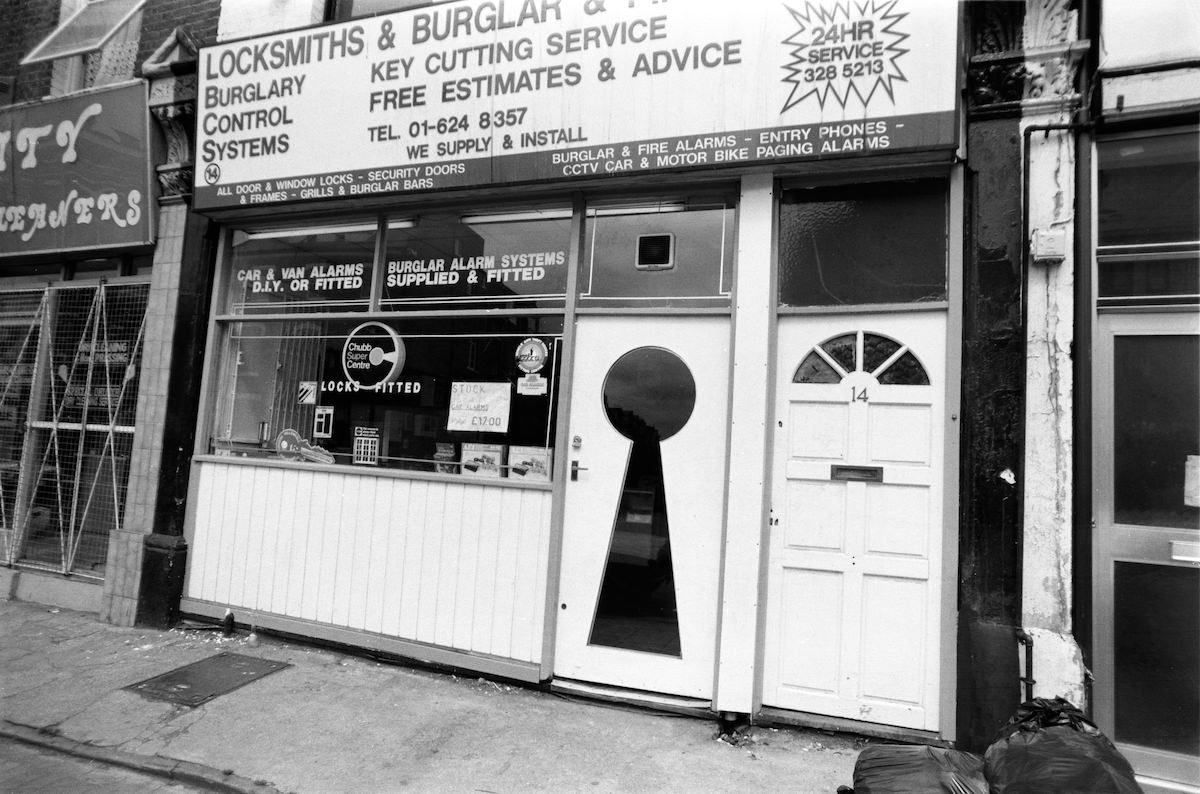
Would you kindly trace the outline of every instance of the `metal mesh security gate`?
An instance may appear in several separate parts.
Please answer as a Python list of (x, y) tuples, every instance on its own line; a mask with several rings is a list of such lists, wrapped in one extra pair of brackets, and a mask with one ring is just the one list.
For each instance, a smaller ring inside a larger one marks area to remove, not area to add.
[(109, 537), (121, 525), (126, 497), (149, 284), (55, 286), (44, 290), (0, 293), (0, 562), (95, 577), (103, 577)]

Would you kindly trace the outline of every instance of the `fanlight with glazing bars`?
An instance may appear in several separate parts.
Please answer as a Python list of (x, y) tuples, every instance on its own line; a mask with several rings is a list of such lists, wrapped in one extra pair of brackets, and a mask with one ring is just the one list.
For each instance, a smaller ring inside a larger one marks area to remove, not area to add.
[(860, 330), (831, 338), (813, 348), (799, 365), (792, 379), (794, 383), (825, 384), (838, 384), (851, 373), (863, 372), (872, 376), (882, 385), (930, 385), (929, 377), (923, 365), (907, 346), (889, 337)]

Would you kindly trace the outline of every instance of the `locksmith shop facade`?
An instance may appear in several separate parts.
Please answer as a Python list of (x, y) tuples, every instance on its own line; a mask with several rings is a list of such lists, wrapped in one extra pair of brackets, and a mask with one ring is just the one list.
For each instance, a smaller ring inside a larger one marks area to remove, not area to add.
[(222, 226), (196, 456), (191, 481), (184, 612), (316, 636), (576, 692), (701, 712), (814, 714), (836, 725), (864, 722), (933, 739), (953, 725), (954, 549), (959, 378), (961, 208), (959, 35), (959, 4), (879, 4), (875, 9), (767, 4), (737, 10), (541, 0), (442, 4), (223, 41), (199, 50), (195, 206)]
[[(180, 545), (187, 553), (179, 610), (587, 695), (685, 711), (980, 748), (1024, 698), (1061, 695), (1090, 709), (1146, 777), (1196, 787), (1196, 620), (1196, 437), (1197, 239), (1196, 16), (1184, 2), (1162, 16), (1185, 34), (1177, 51), (1149, 50), (1155, 23), (1111, 2), (830, 2), (679, 5), (571, 0), (408, 2), (239, 0), (214, 6), (217, 33), (185, 59), (196, 76), (189, 210), (216, 243), (196, 272), (211, 272), (207, 326)], [(1136, 462), (1117, 454), (1112, 439), (1142, 434)], [(1175, 374), (1163, 390), (1143, 370), (1153, 361)], [(1156, 593), (1150, 613), (1129, 593)]]

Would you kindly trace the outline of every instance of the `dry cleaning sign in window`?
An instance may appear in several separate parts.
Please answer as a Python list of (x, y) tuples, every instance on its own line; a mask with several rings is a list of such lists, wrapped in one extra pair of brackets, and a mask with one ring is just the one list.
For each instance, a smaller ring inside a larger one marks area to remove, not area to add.
[(454, 382), (451, 387), (450, 404), (447, 427), (449, 431), (506, 433), (508, 429), (511, 401), (511, 384), (507, 382)]

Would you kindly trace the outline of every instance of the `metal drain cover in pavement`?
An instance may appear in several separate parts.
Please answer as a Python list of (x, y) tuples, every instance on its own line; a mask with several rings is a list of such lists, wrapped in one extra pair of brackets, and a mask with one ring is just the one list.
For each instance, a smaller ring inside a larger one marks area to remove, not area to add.
[(233, 653), (224, 652), (124, 688), (154, 699), (164, 700), (188, 706), (197, 706), (274, 672), (290, 666), (290, 664)]

